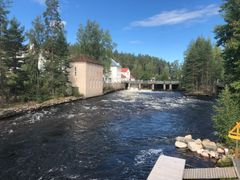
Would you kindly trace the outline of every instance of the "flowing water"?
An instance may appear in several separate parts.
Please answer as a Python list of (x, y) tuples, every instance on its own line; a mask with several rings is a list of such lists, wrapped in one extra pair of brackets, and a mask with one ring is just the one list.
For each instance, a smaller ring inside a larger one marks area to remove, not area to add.
[(192, 134), (194, 138), (214, 138), (214, 132), (212, 128), (211, 117), (213, 101), (193, 98), (184, 96), (180, 93), (176, 92), (127, 91), (123, 91), (103, 96), (82, 101), (70, 103), (53, 107), (35, 112), (30, 112), (24, 115), (8, 119), (0, 122), (0, 179), (21, 179), (25, 180), (30, 179), (117, 179), (146, 179), (159, 155), (163, 154), (187, 159), (187, 167), (210, 167), (215, 165), (215, 161), (202, 158), (193, 153), (186, 150), (179, 150), (174, 147), (175, 137), (179, 135)]

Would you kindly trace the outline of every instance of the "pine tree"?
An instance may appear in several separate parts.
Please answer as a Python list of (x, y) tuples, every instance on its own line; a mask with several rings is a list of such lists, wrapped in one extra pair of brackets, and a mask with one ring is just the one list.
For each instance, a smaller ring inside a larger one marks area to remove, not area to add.
[(42, 51), (43, 47), (44, 39), (45, 39), (44, 26), (42, 20), (40, 16), (39, 16), (37, 17), (36, 17), (32, 24), (33, 28), (27, 33), (28, 39), (29, 37), (28, 55), (26, 59), (26, 62), (23, 67), (25, 74), (25, 81), (24, 81), (26, 96), (30, 98), (30, 99), (41, 100), (41, 99), (43, 95), (42, 89), (43, 81), (42, 75), (43, 67), (40, 66), (41, 62)]
[(44, 65), (45, 69), (44, 74), (44, 82), (43, 89), (49, 94), (53, 96), (60, 96), (64, 95), (67, 86), (68, 78), (68, 73), (67, 68), (69, 67), (68, 54), (68, 45), (65, 36), (64, 28), (64, 24), (60, 17), (59, 11), (59, 4), (58, 0), (46, 0), (46, 10), (43, 15), (45, 24), (45, 34), (46, 38), (43, 45), (43, 55), (46, 61)]
[(5, 99), (8, 93), (8, 89), (6, 87), (6, 74), (8, 70), (6, 63), (6, 48), (5, 44), (7, 43), (7, 31), (8, 21), (7, 17), (8, 13), (9, 13), (8, 8), (9, 3), (8, 2), (4, 0), (0, 0), (0, 99), (2, 95)]
[(7, 32), (7, 41), (5, 45), (6, 47), (6, 65), (8, 69), (7, 74), (7, 83), (6, 87), (10, 88), (9, 89), (9, 95), (14, 96), (15, 101), (17, 97), (17, 96), (21, 95), (24, 90), (22, 81), (21, 76), (22, 71), (21, 67), (24, 62), (25, 47), (24, 43), (25, 39), (24, 34), (24, 27), (22, 27), (18, 21), (14, 18), (15, 19), (10, 20), (9, 25), (10, 26)]
[[(196, 41), (191, 42), (186, 52), (185, 53), (185, 59), (183, 67), (183, 78), (182, 80), (184, 85), (188, 91), (200, 91), (211, 95), (215, 80), (220, 77), (215, 77), (213, 76), (217, 70), (213, 65), (214, 63), (214, 50), (211, 44), (210, 40), (207, 40), (202, 37), (198, 37)], [(219, 66), (221, 65), (220, 63)]]
[(240, 75), (239, 77), (240, 71), (240, 40), (239, 36), (240, 28), (240, 1), (238, 0), (224, 0), (225, 3), (222, 5), (221, 10), (224, 19), (226, 23), (224, 25), (220, 25), (216, 27), (215, 31), (217, 40), (218, 40), (218, 45), (223, 47), (223, 53), (222, 53), (224, 61), (225, 78), (225, 82), (230, 85), (232, 92), (234, 92), (238, 102), (240, 105)]
[(225, 90), (223, 90), (218, 99), (216, 105), (214, 105), (214, 114), (213, 118), (214, 124), (215, 129), (218, 131), (218, 135), (220, 139), (224, 142), (228, 142), (229, 140), (229, 138), (227, 138), (228, 131), (234, 126), (236, 121), (239, 117), (239, 112), (240, 114), (239, 107), (236, 103), (236, 101), (234, 101), (233, 96), (230, 91), (228, 87), (226, 87)]

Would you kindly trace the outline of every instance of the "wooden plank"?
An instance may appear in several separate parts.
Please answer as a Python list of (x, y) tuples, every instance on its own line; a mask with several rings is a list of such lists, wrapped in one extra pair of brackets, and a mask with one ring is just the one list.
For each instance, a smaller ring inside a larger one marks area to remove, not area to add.
[(240, 178), (240, 159), (232, 158), (233, 163), (237, 176), (239, 180)]
[(236, 175), (235, 168), (233, 167), (226, 167), (224, 168), (204, 168), (186, 169), (184, 170), (184, 174), (183, 179), (212, 179), (229, 178), (237, 178), (237, 173)]
[(147, 179), (150, 180), (182, 180), (183, 178), (184, 169), (186, 160), (184, 159), (176, 158), (163, 155), (161, 155), (156, 162), (152, 170)]

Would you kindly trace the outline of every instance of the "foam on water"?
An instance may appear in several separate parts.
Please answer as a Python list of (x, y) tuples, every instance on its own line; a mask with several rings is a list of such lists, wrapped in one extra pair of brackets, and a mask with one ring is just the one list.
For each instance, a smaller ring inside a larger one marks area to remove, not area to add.
[(38, 112), (38, 113), (33, 114), (30, 120), (29, 119), (29, 123), (33, 124), (34, 123), (41, 120), (44, 115), (44, 113), (42, 113)]
[(136, 156), (134, 160), (135, 160), (135, 164), (136, 166), (139, 165), (143, 164), (147, 161), (151, 160), (153, 157), (158, 156), (162, 153), (162, 149), (149, 149), (147, 150), (141, 150), (139, 154), (137, 155)]

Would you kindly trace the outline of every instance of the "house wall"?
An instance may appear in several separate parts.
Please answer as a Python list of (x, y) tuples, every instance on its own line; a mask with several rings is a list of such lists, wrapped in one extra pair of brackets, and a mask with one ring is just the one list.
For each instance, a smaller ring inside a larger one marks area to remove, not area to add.
[(126, 78), (122, 78), (122, 81), (128, 81), (132, 78), (131, 77), (130, 71), (126, 71), (128, 72), (121, 72), (123, 76), (124, 75)]
[(87, 63), (81, 62), (71, 62), (70, 65), (69, 80), (71, 83), (73, 87), (78, 87), (79, 93), (85, 96), (86, 94), (86, 75)]
[(110, 74), (111, 81), (112, 83), (121, 82), (121, 68), (119, 67), (114, 67), (116, 66), (110, 68), (111, 76)]
[(86, 74), (87, 72), (86, 81), (86, 90), (85, 97), (89, 97), (98, 96), (103, 94), (103, 67), (99, 65), (88, 63), (87, 62)]
[(79, 93), (81, 94), (85, 97), (91, 97), (101, 95), (103, 94), (103, 68), (102, 66), (90, 63), (82, 62), (71, 62), (70, 65), (69, 81), (71, 82), (73, 87), (78, 87)]

